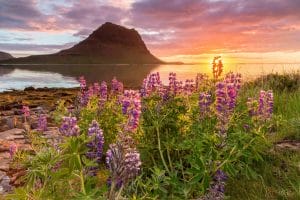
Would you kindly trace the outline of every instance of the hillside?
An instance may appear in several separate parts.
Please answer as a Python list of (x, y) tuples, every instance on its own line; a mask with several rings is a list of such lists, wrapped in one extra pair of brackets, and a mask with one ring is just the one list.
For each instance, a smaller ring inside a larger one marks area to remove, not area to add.
[(112, 64), (158, 64), (163, 62), (150, 53), (138, 32), (134, 29), (130, 29), (108, 22), (106, 22), (85, 39), (72, 47), (61, 51), (57, 53), (48, 55), (38, 55), (8, 60), (4, 63), (17, 64), (23, 63), (26, 64), (30, 63), (37, 64), (103, 64), (107, 63)]
[(0, 60), (5, 60), (13, 58), (13, 56), (8, 53), (4, 52), (1, 52), (0, 50)]

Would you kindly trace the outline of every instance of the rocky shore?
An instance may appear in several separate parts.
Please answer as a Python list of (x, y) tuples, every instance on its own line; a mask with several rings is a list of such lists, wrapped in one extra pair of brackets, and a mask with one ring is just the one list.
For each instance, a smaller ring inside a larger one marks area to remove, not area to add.
[[(19, 150), (32, 151), (31, 142), (28, 136), (29, 130), (36, 131), (38, 124), (38, 115), (43, 114), (47, 117), (48, 127), (47, 131), (40, 134), (50, 142), (53, 142), (59, 139), (58, 125), (55, 124), (51, 118), (51, 113), (55, 108), (59, 100), (64, 100), (66, 103), (71, 105), (75, 100), (78, 93), (78, 88), (67, 89), (63, 88), (54, 89), (44, 88), (36, 89), (31, 87), (21, 91), (9, 91), (0, 93), (0, 196), (12, 190), (16, 186), (21, 185), (21, 179), (19, 178), (25, 174), (25, 170), (12, 165), (12, 159), (10, 153), (10, 149), (12, 145), (16, 145)], [(30, 110), (30, 116), (25, 120), (21, 110), (23, 105), (29, 106)]]

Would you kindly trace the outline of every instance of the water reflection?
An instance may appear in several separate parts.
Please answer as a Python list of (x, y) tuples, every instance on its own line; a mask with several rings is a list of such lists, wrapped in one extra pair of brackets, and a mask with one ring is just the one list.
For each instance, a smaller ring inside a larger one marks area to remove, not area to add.
[[(197, 64), (193, 65), (42, 65), (28, 65), (0, 66), (0, 91), (11, 89), (22, 89), (27, 86), (42, 87), (73, 87), (78, 86), (77, 77), (84, 75), (89, 83), (103, 80), (109, 82), (115, 76), (124, 83), (126, 87), (135, 88), (141, 85), (144, 78), (151, 72), (160, 72), (162, 80), (164, 84), (168, 83), (168, 76), (169, 72), (176, 72), (179, 79), (184, 80), (194, 78), (197, 73), (211, 73), (211, 66), (208, 64)], [(244, 64), (226, 65), (226, 63), (224, 69), (225, 73), (230, 71), (242, 73), (245, 79), (252, 79), (258, 76), (270, 73), (282, 73), (295, 72), (300, 70), (300, 64)]]

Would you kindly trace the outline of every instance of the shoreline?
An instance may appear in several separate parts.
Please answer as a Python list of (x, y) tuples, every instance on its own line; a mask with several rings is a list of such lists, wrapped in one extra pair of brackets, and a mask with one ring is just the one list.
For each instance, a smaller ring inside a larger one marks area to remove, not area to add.
[(31, 108), (42, 107), (48, 110), (53, 110), (57, 104), (58, 100), (64, 100), (68, 103), (73, 103), (79, 91), (79, 88), (38, 88), (28, 87), (23, 90), (13, 90), (0, 92), (0, 118), (4, 114), (1, 112), (8, 111), (16, 111), (21, 109), (22, 105), (27, 105)]

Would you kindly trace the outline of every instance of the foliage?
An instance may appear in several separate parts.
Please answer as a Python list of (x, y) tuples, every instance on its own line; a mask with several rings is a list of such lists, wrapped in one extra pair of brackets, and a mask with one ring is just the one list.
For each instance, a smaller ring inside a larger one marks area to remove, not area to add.
[[(14, 193), (7, 197), (11, 199), (198, 199), (225, 198), (225, 194), (239, 199), (244, 199), (234, 191), (235, 185), (243, 180), (251, 180), (251, 187), (255, 188), (258, 180), (267, 185), (265, 177), (270, 178), (266, 162), (274, 163), (274, 171), (282, 178), (285, 174), (281, 172), (278, 166), (281, 159), (276, 153), (275, 158), (270, 153), (271, 145), (287, 134), (279, 135), (289, 126), (296, 133), (299, 129), (299, 94), (295, 93), (290, 94), (293, 89), (283, 89), (285, 93), (274, 93), (269, 89), (282, 90), (281, 86), (274, 86), (273, 78), (268, 85), (261, 85), (256, 82), (241, 85), (240, 75), (231, 74), (211, 80), (206, 79), (204, 75), (197, 75), (197, 84), (190, 80), (184, 84), (176, 79), (176, 74), (171, 73), (169, 86), (162, 85), (159, 74), (150, 74), (145, 80), (140, 92), (128, 90), (123, 91), (123, 85), (114, 78), (109, 92), (105, 82), (87, 87), (85, 80), (80, 78), (81, 87), (78, 105), (72, 110), (65, 109), (62, 101), (54, 113), (57, 121), (63, 121), (60, 131), (64, 139), (61, 144), (48, 144), (35, 133), (29, 133), (35, 145), (33, 153), (20, 156), (23, 166), (28, 172), (25, 177), (25, 185), (16, 189)], [(286, 114), (294, 112), (288, 108), (284, 109), (282, 105), (285, 97), (298, 113)], [(297, 191), (296, 175), (290, 182), (285, 178), (283, 182), (289, 184), (293, 191)], [(249, 97), (256, 101), (255, 114), (249, 111), (254, 108), (249, 106)], [(298, 173), (294, 166), (291, 174)], [(259, 91), (260, 87), (269, 91)], [(246, 197), (252, 199), (254, 193)], [(294, 192), (295, 197), (300, 193)], [(229, 190), (225, 193), (224, 187)], [(273, 100), (275, 105), (273, 110)]]

